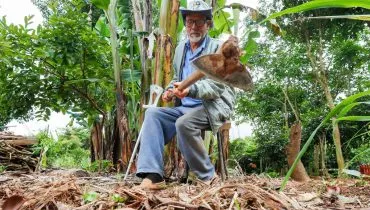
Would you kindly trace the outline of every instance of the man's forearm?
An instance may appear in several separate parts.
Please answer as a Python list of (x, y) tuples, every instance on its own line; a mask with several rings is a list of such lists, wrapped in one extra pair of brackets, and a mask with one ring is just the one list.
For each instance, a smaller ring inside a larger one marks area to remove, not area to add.
[(189, 96), (190, 97), (200, 99), (207, 99), (207, 100), (221, 97), (226, 88), (231, 88), (219, 82), (209, 79), (205, 79), (197, 82), (190, 87)]

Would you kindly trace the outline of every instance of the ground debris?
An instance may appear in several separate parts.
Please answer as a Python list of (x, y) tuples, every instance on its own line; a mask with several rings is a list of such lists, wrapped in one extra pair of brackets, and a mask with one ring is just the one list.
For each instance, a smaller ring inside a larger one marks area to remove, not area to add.
[(30, 148), (30, 145), (35, 144), (37, 140), (25, 137), (6, 132), (0, 132), (0, 166), (6, 167), (6, 170), (15, 171), (35, 171), (39, 162), (37, 157), (34, 156)]
[(132, 183), (124, 183), (121, 177), (116, 175), (108, 176), (99, 176), (95, 174), (82, 177), (68, 171), (63, 174), (63, 170), (58, 170), (58, 173), (32, 173), (28, 174), (3, 172), (0, 176), (0, 206), (7, 202), (12, 203), (10, 199), (21, 198), (22, 202), (20, 209), (100, 209), (217, 209), (253, 209), (257, 210), (272, 209), (345, 209), (370, 208), (370, 186), (366, 184), (358, 185), (355, 180), (350, 179), (337, 182), (338, 188), (342, 189), (340, 193), (329, 193), (326, 189), (326, 182), (314, 179), (307, 183), (289, 182), (286, 189), (282, 192), (278, 192), (278, 187), (282, 180), (263, 177), (254, 175), (231, 178), (223, 183), (216, 183), (211, 186), (202, 186), (194, 184), (187, 184), (169, 183), (165, 190), (155, 191), (145, 191), (134, 188)]

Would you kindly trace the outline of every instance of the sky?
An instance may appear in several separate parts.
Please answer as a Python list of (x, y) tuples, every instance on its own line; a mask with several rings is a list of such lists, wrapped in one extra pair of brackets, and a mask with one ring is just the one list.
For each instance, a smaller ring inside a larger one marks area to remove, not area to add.
[(34, 15), (34, 18), (31, 20), (35, 23), (31, 26), (36, 28), (38, 24), (41, 24), (42, 20), (42, 16), (40, 12), (36, 6), (35, 7), (31, 1), (32, 0), (0, 0), (0, 15), (1, 17), (5, 15), (6, 15), (7, 22), (10, 22), (16, 24), (23, 24), (24, 22), (24, 17), (28, 15)]
[[(59, 131), (59, 134), (61, 129), (66, 127), (70, 120), (69, 116), (58, 113), (53, 112), (50, 117), (50, 121), (41, 121), (33, 120), (26, 122), (11, 121), (7, 126), (9, 126), (8, 130), (15, 133), (15, 134), (29, 136), (35, 135), (37, 133), (42, 130), (47, 130), (55, 136), (56, 136)], [(32, 4), (31, 0), (0, 0), (0, 17), (5, 16), (8, 23), (19, 24), (24, 24), (24, 17), (28, 15), (34, 15), (31, 26), (32, 28), (36, 28), (38, 24), (41, 24), (43, 19), (41, 14), (37, 7)], [(249, 123), (244, 123), (240, 125), (236, 125), (233, 121), (230, 133), (230, 139), (241, 138), (246, 136), (250, 136), (252, 132), (252, 127)], [(235, 3), (240, 3), (250, 7), (255, 8), (258, 0), (227, 0), (226, 4)]]

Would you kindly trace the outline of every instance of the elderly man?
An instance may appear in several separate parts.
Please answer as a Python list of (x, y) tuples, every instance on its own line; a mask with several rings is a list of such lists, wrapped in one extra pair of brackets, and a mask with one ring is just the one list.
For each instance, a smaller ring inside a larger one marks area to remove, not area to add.
[(176, 95), (175, 107), (167, 107), (149, 108), (146, 112), (144, 121), (142, 127), (142, 136), (141, 143), (137, 165), (137, 176), (144, 178), (140, 187), (148, 189), (159, 189), (164, 185), (163, 173), (164, 163), (163, 159), (164, 147), (176, 134), (179, 148), (190, 168), (201, 182), (210, 183), (216, 176), (214, 167), (205, 148), (201, 134), (201, 129), (210, 129), (215, 133), (225, 120), (229, 119), (233, 109), (235, 98), (233, 89), (221, 83), (205, 78), (196, 82), (196, 83), (181, 91), (175, 88), (195, 70), (191, 64), (192, 60), (202, 55), (206, 54), (215, 53), (220, 46), (220, 42), (207, 36), (208, 31), (212, 25), (212, 10), (206, 3), (201, 0), (190, 1), (187, 8), (180, 8), (181, 13), (186, 27), (187, 39), (179, 43), (175, 51), (173, 66), (175, 72), (173, 79), (162, 96), (162, 100), (168, 102), (172, 100), (171, 96)]

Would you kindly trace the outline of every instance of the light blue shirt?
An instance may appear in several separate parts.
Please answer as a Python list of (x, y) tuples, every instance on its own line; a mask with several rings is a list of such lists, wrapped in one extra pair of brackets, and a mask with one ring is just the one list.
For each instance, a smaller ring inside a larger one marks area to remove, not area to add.
[[(182, 73), (181, 77), (181, 81), (188, 77), (195, 70), (191, 64), (193, 60), (201, 55), (205, 47), (206, 43), (206, 39), (208, 39), (207, 35), (203, 40), (201, 44), (198, 48), (193, 51), (195, 52), (191, 51), (190, 43), (189, 39), (185, 45), (185, 53), (184, 64)], [(196, 99), (188, 97), (184, 97), (181, 101), (182, 102), (182, 106), (190, 107), (194, 107), (202, 104), (202, 102), (200, 99)]]

